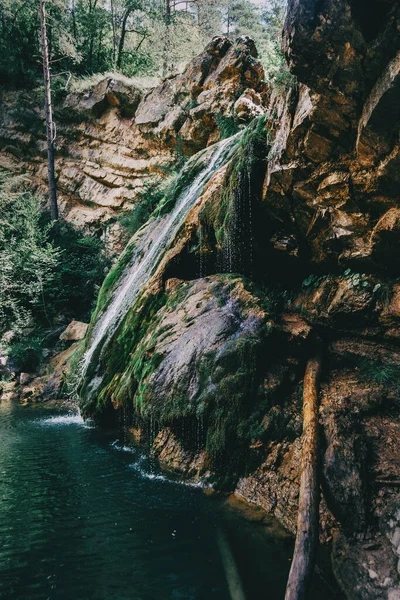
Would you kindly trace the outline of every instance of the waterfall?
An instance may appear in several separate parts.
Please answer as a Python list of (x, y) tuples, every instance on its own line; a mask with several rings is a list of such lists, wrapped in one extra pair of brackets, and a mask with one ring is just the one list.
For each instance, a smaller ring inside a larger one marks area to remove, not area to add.
[[(89, 366), (96, 355), (97, 361), (102, 350), (110, 340), (131, 307), (155, 272), (162, 258), (171, 245), (190, 210), (201, 196), (213, 174), (232, 157), (238, 145), (241, 135), (240, 133), (218, 143), (202, 152), (200, 156), (205, 166), (190, 184), (180, 192), (174, 208), (169, 215), (162, 220), (161, 226), (150, 228), (148, 234), (144, 234), (147, 248), (140, 239), (141, 251), (136, 251), (133, 258), (127, 266), (119, 284), (114, 293), (112, 298), (104, 312), (100, 315), (91, 333), (88, 348), (82, 359), (81, 373), (85, 378)], [(88, 388), (92, 394), (101, 384), (102, 377), (98, 375), (93, 377)], [(198, 154), (188, 162), (188, 168), (200, 159)], [(187, 170), (185, 167), (181, 175)]]

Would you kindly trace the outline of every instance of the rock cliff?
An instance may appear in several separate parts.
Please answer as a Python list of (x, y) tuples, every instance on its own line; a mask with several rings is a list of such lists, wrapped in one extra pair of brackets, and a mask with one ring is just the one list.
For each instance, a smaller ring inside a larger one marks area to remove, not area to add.
[[(56, 108), (55, 120), (57, 127), (56, 150), (56, 173), (61, 216), (76, 225), (104, 235), (109, 248), (115, 254), (121, 251), (127, 240), (117, 218), (124, 211), (129, 211), (138, 202), (147, 186), (163, 180), (186, 158), (227, 134), (238, 123), (246, 123), (257, 114), (261, 114), (269, 96), (269, 88), (263, 80), (264, 74), (252, 39), (243, 38), (234, 44), (226, 38), (215, 38), (198, 57), (191, 62), (183, 73), (159, 83), (144, 79), (129, 79), (113, 74), (78, 84)], [(25, 92), (4, 92), (2, 96), (0, 126), (0, 166), (28, 175), (34, 186), (46, 193), (46, 149), (43, 124), (44, 116), (37, 97)]]
[[(264, 100), (253, 103), (264, 112), (246, 131), (233, 158), (215, 174), (180, 229), (151, 282), (99, 359), (104, 373), (100, 394), (84, 407), (87, 412), (109, 420), (110, 408), (129, 413), (133, 429), (149, 441), (162, 464), (183, 476), (215, 478), (222, 487), (236, 487), (236, 493), (274, 513), (290, 530), (295, 532), (301, 443), (301, 385), (311, 332), (317, 330), (324, 342), (324, 368), (320, 402), (322, 495), (321, 508), (321, 539), (333, 542), (333, 567), (347, 598), (398, 598), (400, 593), (398, 487), (400, 458), (396, 441), (400, 435), (399, 378), (398, 202), (399, 126), (399, 8), (395, 2), (370, 2), (367, 15), (358, 1), (323, 2), (291, 0), (284, 31), (284, 47), (290, 69), (299, 83), (270, 96), (251, 83)], [(137, 113), (150, 132), (150, 124), (164, 136), (171, 117), (154, 116), (142, 104)], [(167, 105), (171, 81), (147, 95), (150, 105)], [(177, 86), (196, 85), (200, 60), (194, 61)], [(189, 134), (204, 145), (216, 140), (215, 134), (200, 122), (201, 135)], [(181, 127), (182, 136), (191, 153), (198, 149), (184, 135), (197, 129), (191, 118)], [(202, 91), (197, 98), (205, 98), (193, 111), (208, 118), (210, 93)], [(225, 41), (214, 42), (219, 52)]]

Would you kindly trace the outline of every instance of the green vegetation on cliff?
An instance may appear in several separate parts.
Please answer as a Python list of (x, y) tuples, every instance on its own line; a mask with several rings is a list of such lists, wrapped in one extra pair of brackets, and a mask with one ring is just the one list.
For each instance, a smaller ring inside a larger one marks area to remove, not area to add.
[(84, 234), (67, 223), (59, 222), (50, 224), (48, 215), (42, 211), (41, 199), (23, 188), (23, 179), (3, 175), (0, 181), (0, 261), (2, 266), (0, 274), (0, 335), (8, 332), (7, 338), (11, 344), (11, 353), (26, 370), (34, 370), (41, 359), (43, 346), (48, 342), (50, 332), (61, 321), (74, 318), (84, 320), (88, 318), (93, 307), (94, 300), (108, 264), (102, 253), (103, 245), (99, 239)]
[(252, 219), (257, 213), (257, 206), (260, 202), (263, 179), (263, 167), (266, 161), (268, 138), (266, 128), (266, 117), (262, 116), (253, 120), (244, 133), (237, 152), (228, 166), (221, 195), (210, 199), (202, 209), (199, 218), (200, 224), (198, 232), (199, 246), (199, 253), (207, 256), (216, 254), (215, 261), (223, 272), (239, 272), (250, 276), (253, 266), (253, 224)]

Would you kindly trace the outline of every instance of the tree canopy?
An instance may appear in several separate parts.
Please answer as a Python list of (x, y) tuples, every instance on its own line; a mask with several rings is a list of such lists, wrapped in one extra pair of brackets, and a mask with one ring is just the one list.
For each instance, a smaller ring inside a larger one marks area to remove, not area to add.
[[(247, 34), (254, 38), (267, 71), (267, 76), (272, 77), (281, 66), (280, 38), (285, 9), (286, 0), (268, 0), (262, 5), (257, 5), (249, 0), (53, 0), (46, 3), (47, 19), (47, 30), (53, 77), (60, 75), (67, 78), (70, 73), (80, 76), (113, 70), (119, 71), (128, 76), (137, 75), (162, 75), (179, 68), (202, 49), (213, 35), (223, 34), (233, 37)], [(0, 77), (3, 84), (10, 86), (34, 85), (41, 75), (39, 0), (0, 0)]]

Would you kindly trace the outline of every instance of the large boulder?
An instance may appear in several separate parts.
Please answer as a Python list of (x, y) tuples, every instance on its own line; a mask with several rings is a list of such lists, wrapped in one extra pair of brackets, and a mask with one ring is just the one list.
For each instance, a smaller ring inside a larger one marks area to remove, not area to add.
[(133, 117), (140, 101), (143, 95), (143, 89), (133, 80), (129, 80), (119, 76), (115, 76), (102, 79), (93, 86), (84, 86), (82, 90), (72, 92), (66, 97), (62, 110), (72, 118), (84, 119), (99, 118), (109, 107), (117, 107), (122, 117)]
[(245, 120), (263, 113), (269, 96), (269, 90), (264, 81), (264, 70), (257, 58), (257, 54), (253, 40), (245, 36), (233, 42), (219, 35), (213, 39), (201, 54), (192, 60), (182, 74), (168, 79), (148, 93), (141, 102), (136, 113), (135, 122), (141, 130), (150, 134), (155, 132), (169, 143), (176, 143), (177, 135), (183, 144), (183, 151), (191, 153), (197, 151), (211, 142), (216, 141), (224, 130), (224, 121), (234, 121), (235, 115), (234, 105), (236, 98), (246, 91), (249, 100), (253, 92), (257, 95), (252, 99), (253, 109), (248, 108)]
[(88, 324), (83, 322), (73, 320), (68, 326), (60, 335), (60, 340), (71, 342), (81, 341), (85, 336), (88, 328)]

